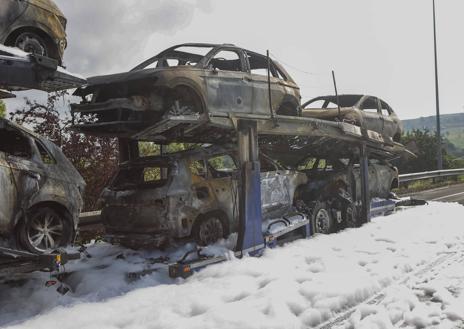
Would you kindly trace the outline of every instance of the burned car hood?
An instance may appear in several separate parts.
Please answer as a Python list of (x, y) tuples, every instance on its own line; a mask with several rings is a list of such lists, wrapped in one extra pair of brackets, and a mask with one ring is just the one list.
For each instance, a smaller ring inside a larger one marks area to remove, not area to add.
[(65, 17), (61, 10), (58, 7), (55, 3), (49, 0), (27, 0), (28, 3), (48, 11), (61, 17)]
[(87, 79), (88, 82), (86, 86), (77, 89), (74, 93), (74, 95), (79, 96), (84, 96), (95, 91), (98, 88), (104, 86), (118, 84), (128, 84), (135, 81), (145, 80), (147, 81), (152, 80), (154, 83), (157, 79), (155, 73), (160, 71), (160, 69), (143, 69), (145, 70), (132, 71), (114, 74), (108, 75), (104, 75), (91, 77)]

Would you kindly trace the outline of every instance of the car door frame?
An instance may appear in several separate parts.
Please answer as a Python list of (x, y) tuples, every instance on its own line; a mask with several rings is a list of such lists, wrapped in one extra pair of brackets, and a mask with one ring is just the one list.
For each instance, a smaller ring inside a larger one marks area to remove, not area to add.
[[(363, 119), (365, 129), (380, 132), (384, 131), (383, 130), (383, 124), (379, 121), (381, 121), (381, 117), (378, 98), (374, 96), (364, 96), (358, 103), (357, 107), (361, 111)], [(377, 112), (375, 115), (373, 112), (365, 111), (363, 107), (361, 106), (370, 98), (374, 99), (374, 103), (377, 104)]]
[[(222, 46), (216, 48), (209, 52), (204, 62), (206, 92), (207, 96), (208, 111), (213, 112), (236, 112), (249, 113), (251, 108), (251, 86), (247, 70), (247, 66), (244, 53), (242, 49), (232, 46)], [(209, 64), (212, 59), (222, 51), (231, 51), (236, 53), (239, 57), (241, 65), (241, 71), (216, 70), (211, 68)]]
[[(379, 100), (379, 104), (380, 114), (383, 121), (383, 133), (386, 134), (391, 133), (392, 135), (392, 139), (394, 136), (396, 123), (392, 118), (393, 111), (389, 105), (384, 101), (380, 99), (377, 100)], [(382, 110), (382, 103), (385, 104), (386, 109), (388, 113), (387, 117), (384, 116)]]
[(17, 199), (17, 189), (13, 170), (10, 163), (9, 163), (7, 154), (0, 150), (0, 183), (2, 187), (0, 189), (0, 232), (4, 233), (10, 230), (12, 221), (14, 219)]
[[(253, 113), (266, 114), (270, 114), (269, 93), (269, 82), (267, 76), (252, 73), (248, 55), (252, 54), (266, 59), (266, 56), (248, 50), (244, 50), (245, 57), (248, 70), (249, 80), (252, 86), (252, 109)], [(277, 70), (272, 60), (270, 60), (271, 71), (270, 78), (272, 109), (274, 113), (277, 113), (280, 107), (285, 100), (287, 93), (285, 88), (296, 88), (292, 85), (287, 83), (281, 79), (273, 75), (272, 70)]]

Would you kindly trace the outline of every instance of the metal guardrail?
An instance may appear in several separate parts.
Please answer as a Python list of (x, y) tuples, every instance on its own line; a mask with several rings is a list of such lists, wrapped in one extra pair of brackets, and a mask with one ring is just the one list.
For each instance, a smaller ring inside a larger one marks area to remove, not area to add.
[(416, 173), (405, 174), (399, 175), (400, 184), (420, 180), (437, 178), (442, 177), (447, 177), (464, 175), (464, 168), (459, 168), (461, 169), (453, 169), (443, 170), (431, 171)]

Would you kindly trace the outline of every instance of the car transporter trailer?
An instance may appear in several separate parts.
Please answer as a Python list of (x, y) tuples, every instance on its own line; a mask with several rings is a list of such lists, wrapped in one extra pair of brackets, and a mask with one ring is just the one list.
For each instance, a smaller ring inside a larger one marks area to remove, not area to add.
[[(372, 215), (393, 211), (396, 202), (390, 200), (376, 201), (371, 204), (368, 185), (368, 158), (370, 153), (388, 157), (405, 151), (402, 145), (388, 141), (384, 141), (381, 135), (372, 131), (362, 131), (360, 127), (343, 122), (333, 122), (310, 118), (274, 115), (272, 108), (269, 115), (210, 113), (206, 116), (190, 115), (170, 116), (129, 138), (120, 138), (120, 152), (122, 161), (130, 159), (130, 143), (140, 140), (164, 144), (171, 142), (193, 142), (218, 143), (217, 138), (203, 132), (208, 128), (221, 133), (237, 145), (240, 163), (239, 220), (238, 240), (234, 252), (235, 257), (260, 255), (266, 247), (270, 247), (299, 238), (306, 238), (313, 234), (311, 227), (311, 220), (302, 213), (297, 221), (282, 218), (270, 223), (266, 232), (262, 233), (261, 192), (259, 152), (259, 138), (290, 136), (306, 139), (308, 146), (315, 142), (330, 149), (331, 144), (345, 144), (355, 148), (361, 170), (361, 198), (355, 201), (358, 211), (360, 224), (368, 222)], [(73, 88), (84, 85), (86, 80), (63, 70), (51, 59), (35, 55), (16, 55), (10, 52), (11, 48), (0, 46), (0, 88), (12, 91), (32, 89), (44, 90), (49, 92)], [(10, 249), (2, 248), (0, 252), (0, 268), (10, 272), (42, 270), (59, 271), (64, 263), (74, 257), (63, 251), (41, 256)], [(213, 257), (202, 255), (200, 249), (188, 253), (180, 260), (172, 263), (166, 262), (152, 269), (134, 275), (141, 275), (167, 267), (170, 277), (188, 277), (195, 271), (208, 265), (224, 261), (226, 257)], [(272, 226), (278, 223), (284, 224), (283, 229), (276, 231), (271, 230)], [(9, 98), (12, 94), (2, 91), (0, 96)], [(190, 259), (193, 253), (195, 258)]]

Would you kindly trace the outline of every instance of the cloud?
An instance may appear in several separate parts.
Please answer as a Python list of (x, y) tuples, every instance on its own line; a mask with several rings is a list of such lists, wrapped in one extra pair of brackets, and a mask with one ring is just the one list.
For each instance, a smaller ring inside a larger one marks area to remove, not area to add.
[(192, 21), (196, 11), (207, 13), (212, 12), (212, 5), (210, 0), (115, 0), (109, 1), (87, 0), (72, 1), (66, 0), (55, 0), (58, 5), (68, 19), (68, 47), (66, 51), (64, 61), (70, 70), (86, 75), (102, 74), (119, 69), (126, 69), (127, 62), (132, 62), (130, 59), (139, 54), (152, 35), (159, 34), (170, 36), (188, 27)]

